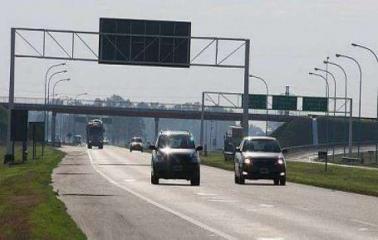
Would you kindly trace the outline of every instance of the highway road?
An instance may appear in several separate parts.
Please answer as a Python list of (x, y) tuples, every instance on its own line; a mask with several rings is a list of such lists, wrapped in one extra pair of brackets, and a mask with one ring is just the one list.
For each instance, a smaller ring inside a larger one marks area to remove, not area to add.
[(148, 153), (130, 152), (126, 149), (109, 146), (105, 146), (103, 150), (74, 147), (64, 147), (67, 156), (53, 172), (53, 186), (66, 206), (68, 212), (90, 239), (245, 239), (268, 240), (292, 240), (329, 239), (378, 240), (378, 198), (291, 183), (286, 186), (274, 186), (271, 181), (251, 181), (244, 185), (234, 185), (232, 172), (201, 165), (201, 187), (191, 187), (189, 182), (178, 180), (161, 180), (161, 185), (150, 185), (150, 157)]

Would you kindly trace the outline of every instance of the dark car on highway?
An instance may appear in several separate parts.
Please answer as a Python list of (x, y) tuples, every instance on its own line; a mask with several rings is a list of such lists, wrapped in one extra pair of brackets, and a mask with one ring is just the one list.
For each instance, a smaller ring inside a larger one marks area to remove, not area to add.
[(143, 141), (141, 137), (133, 137), (130, 142), (129, 147), (130, 152), (133, 152), (131, 151), (135, 150), (143, 152)]
[(236, 150), (234, 161), (235, 183), (240, 184), (244, 184), (246, 179), (272, 179), (275, 185), (286, 185), (286, 164), (282, 150), (277, 140), (271, 137), (245, 137), (242, 141), (240, 145)]
[(187, 131), (162, 131), (159, 135), (155, 145), (151, 145), (150, 148), (152, 151), (151, 176), (151, 184), (159, 184), (159, 178), (168, 179), (183, 179), (190, 180), (192, 186), (196, 186), (200, 185), (200, 160), (198, 152), (202, 150), (202, 146), (195, 146), (194, 140), (192, 134)]

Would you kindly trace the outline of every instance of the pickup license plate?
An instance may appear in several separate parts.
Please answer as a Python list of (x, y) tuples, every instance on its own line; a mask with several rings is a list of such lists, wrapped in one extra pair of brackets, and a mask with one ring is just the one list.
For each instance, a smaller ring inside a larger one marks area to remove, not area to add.
[(172, 167), (172, 170), (175, 171), (182, 171), (183, 169), (184, 168), (180, 165), (176, 165)]
[(269, 172), (270, 171), (266, 168), (261, 168), (260, 171), (261, 174), (268, 174)]

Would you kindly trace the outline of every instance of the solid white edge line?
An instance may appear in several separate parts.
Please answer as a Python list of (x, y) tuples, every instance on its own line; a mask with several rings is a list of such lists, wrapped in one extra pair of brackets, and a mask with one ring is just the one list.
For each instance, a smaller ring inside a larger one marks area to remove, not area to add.
[(120, 188), (149, 203), (161, 209), (170, 213), (191, 223), (199, 227), (215, 234), (228, 240), (235, 240), (238, 239), (228, 234), (216, 229), (209, 226), (182, 213), (181, 213), (161, 204), (154, 201), (140, 194), (129, 188), (118, 183), (99, 170), (95, 164), (89, 150), (87, 148), (87, 153), (90, 160), (92, 166), (98, 174), (99, 174), (106, 179), (106, 180)]

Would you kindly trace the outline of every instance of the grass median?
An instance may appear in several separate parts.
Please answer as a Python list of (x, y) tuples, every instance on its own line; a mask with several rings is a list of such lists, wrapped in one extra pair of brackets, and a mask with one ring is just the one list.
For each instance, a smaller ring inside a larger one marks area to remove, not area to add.
[[(378, 196), (378, 170), (373, 170), (354, 168), (349, 168), (332, 165), (328, 165), (328, 171), (324, 172), (324, 165), (315, 163), (287, 162), (287, 180), (291, 182), (299, 183), (349, 192), (357, 193), (374, 196)], [(201, 158), (202, 164), (220, 168), (227, 170), (233, 171), (234, 167), (232, 161), (225, 161), (221, 153), (209, 153), (208, 157), (202, 156)], [(229, 180), (233, 182), (233, 179)]]
[[(9, 167), (0, 163), (0, 239), (86, 239), (85, 236), (67, 213), (64, 205), (56, 196), (50, 184), (52, 171), (64, 156), (63, 152), (47, 147), (43, 161), (39, 156), (36, 160), (29, 160), (22, 164), (16, 164)], [(4, 156), (4, 148), (0, 146), (0, 156)], [(21, 158), (17, 154), (15, 158)]]

